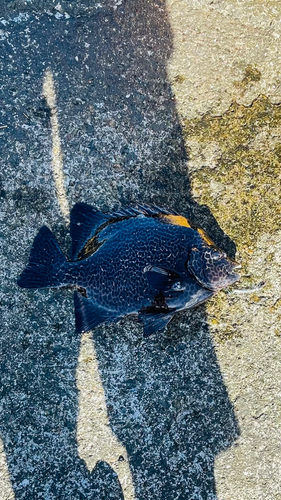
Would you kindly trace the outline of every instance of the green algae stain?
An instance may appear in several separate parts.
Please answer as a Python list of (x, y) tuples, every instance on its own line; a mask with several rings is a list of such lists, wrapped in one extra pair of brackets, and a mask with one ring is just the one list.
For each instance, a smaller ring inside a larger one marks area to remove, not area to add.
[(242, 82), (246, 84), (246, 85), (251, 82), (255, 82), (260, 81), (261, 77), (261, 73), (257, 68), (250, 65), (246, 67), (244, 77), (242, 81)]
[[(281, 227), (281, 105), (272, 104), (266, 96), (260, 96), (248, 107), (235, 103), (221, 116), (206, 115), (194, 120), (185, 120), (183, 130), (191, 161), (195, 166), (191, 174), (191, 182), (194, 196), (199, 203), (207, 205), (226, 234), (232, 238), (242, 259), (243, 265), (243, 273), (247, 273), (247, 266), (262, 234), (267, 233), (273, 234)], [(230, 338), (237, 330), (232, 324), (233, 320), (229, 316), (229, 298), (223, 293), (210, 301), (207, 307), (210, 317), (224, 326), (218, 329), (220, 339)], [(206, 152), (211, 148), (216, 151), (215, 159), (209, 161)], [(193, 149), (195, 143), (197, 148)]]
[[(225, 114), (216, 117), (208, 115), (192, 121), (184, 121), (184, 133), (187, 147), (190, 139), (195, 140), (199, 143), (202, 153), (209, 144), (215, 145), (219, 153), (215, 165), (200, 166), (191, 176), (192, 187), (200, 202), (208, 205), (224, 230), (235, 242), (239, 250), (245, 257), (254, 250), (257, 241), (261, 234), (267, 232), (271, 233), (281, 228), (281, 126), (281, 105), (274, 105), (265, 96), (260, 96), (248, 107), (233, 103)], [(216, 193), (209, 186), (220, 186)], [(189, 152), (191, 159), (193, 154), (191, 149)]]
[(245, 92), (246, 88), (261, 80), (261, 72), (255, 67), (251, 65), (249, 65), (245, 68), (243, 80), (234, 82), (234, 86), (239, 89), (241, 90), (242, 94)]
[(184, 83), (186, 79), (185, 76), (178, 74), (180, 75), (176, 75), (174, 79), (174, 82), (180, 84)]

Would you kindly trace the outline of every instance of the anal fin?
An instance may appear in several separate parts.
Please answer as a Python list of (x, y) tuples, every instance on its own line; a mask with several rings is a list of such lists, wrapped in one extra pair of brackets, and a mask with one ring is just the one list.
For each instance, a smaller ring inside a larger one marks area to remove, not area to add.
[(107, 311), (101, 307), (96, 304), (93, 300), (87, 298), (77, 291), (75, 291), (74, 294), (75, 316), (76, 330), (77, 333), (84, 333), (91, 330), (100, 324), (108, 322), (113, 321), (118, 318), (111, 312)]
[(147, 337), (156, 332), (165, 328), (170, 321), (173, 317), (174, 313), (159, 313), (161, 312), (153, 314), (154, 313), (139, 313), (138, 317), (139, 319), (143, 324), (144, 328), (144, 337)]

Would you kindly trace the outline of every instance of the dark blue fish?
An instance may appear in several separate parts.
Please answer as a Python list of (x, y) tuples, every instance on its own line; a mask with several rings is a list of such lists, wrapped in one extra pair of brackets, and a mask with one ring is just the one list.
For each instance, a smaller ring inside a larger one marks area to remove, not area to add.
[(191, 308), (203, 302), (216, 292), (238, 280), (240, 276), (233, 271), (239, 264), (227, 258), (224, 252), (217, 249), (203, 230), (195, 226), (187, 219), (174, 212), (156, 207), (140, 206), (120, 210), (111, 214), (105, 214), (85, 204), (78, 204), (72, 209), (70, 231), (72, 239), (72, 257), (70, 262), (62, 252), (52, 232), (45, 226), (41, 228), (33, 243), (28, 264), (18, 280), (18, 286), (25, 288), (42, 288), (70, 286), (75, 288), (74, 294), (76, 329), (78, 333), (88, 331), (102, 323), (116, 321), (127, 315), (137, 315), (144, 325), (144, 335), (148, 335), (165, 327), (177, 311)]

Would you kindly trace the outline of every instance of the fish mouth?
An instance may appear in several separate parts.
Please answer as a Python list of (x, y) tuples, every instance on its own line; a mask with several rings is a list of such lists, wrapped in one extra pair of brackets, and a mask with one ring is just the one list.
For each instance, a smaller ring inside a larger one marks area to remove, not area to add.
[(228, 280), (229, 284), (232, 284), (240, 279), (240, 277), (241, 277), (239, 273), (233, 272), (235, 270), (241, 269), (242, 266), (237, 264), (237, 266), (232, 267), (232, 269), (228, 271), (227, 282)]
[(241, 269), (242, 267), (243, 266), (239, 263), (235, 261), (233, 262), (232, 262), (230, 267), (228, 271), (228, 277), (233, 278), (235, 278), (235, 281), (240, 278), (240, 273), (239, 275), (236, 271)]
[(232, 273), (228, 275), (230, 276), (229, 277), (235, 281), (239, 280), (241, 276), (239, 275), (241, 274), (236, 273)]
[(222, 280), (220, 284), (218, 284), (213, 288), (217, 291), (225, 288), (233, 284), (239, 280), (240, 280), (240, 274), (234, 271), (241, 269), (241, 264), (239, 264), (235, 262), (236, 263), (231, 263), (230, 267), (224, 271), (226, 272), (224, 280)]
[(242, 265), (236, 262), (233, 262), (232, 266), (233, 267), (231, 268), (236, 270), (237, 269), (241, 269), (242, 267)]

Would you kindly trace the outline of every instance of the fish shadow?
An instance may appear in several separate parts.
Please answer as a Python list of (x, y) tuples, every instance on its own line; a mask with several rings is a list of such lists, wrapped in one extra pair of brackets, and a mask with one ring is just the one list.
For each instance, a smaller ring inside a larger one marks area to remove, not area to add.
[[(174, 209), (201, 225), (219, 246), (234, 257), (235, 245), (222, 231), (208, 207), (198, 205), (192, 197), (188, 168), (188, 159), (174, 97), (167, 75), (167, 63), (173, 52), (173, 39), (164, 0), (125, 1), (117, 6), (108, 1), (79, 14), (57, 20), (54, 15), (31, 15), (30, 37), (36, 39), (38, 47), (27, 46), (20, 26), (14, 26), (14, 43), (21, 47), (13, 71), (7, 77), (6, 86), (21, 85), (21, 68), (27, 64), (33, 77), (24, 91), (36, 106), (28, 111), (36, 126), (50, 135), (48, 110), (38, 90), (43, 72), (48, 64), (54, 70), (59, 91), (58, 104), (64, 162), (69, 172), (68, 197), (71, 207), (75, 202), (84, 201), (105, 210), (141, 202), (156, 204)], [(95, 330), (93, 336), (112, 431), (126, 448), (137, 499), (163, 500), (216, 499), (214, 464), (217, 454), (231, 446), (239, 433), (238, 425), (217, 360), (209, 329), (205, 307), (201, 306), (190, 312), (177, 314), (167, 330), (144, 340), (140, 326), (128, 319), (117, 324)], [(73, 300), (70, 290), (22, 292), (15, 287), (5, 292), (5, 328), (3, 325), (1, 399), (2, 405), (1, 430), (11, 482), (16, 500), (45, 499), (110, 499), (123, 500), (124, 496), (117, 475), (107, 463), (100, 461), (91, 473), (79, 456), (76, 429), (79, 409), (76, 379), (80, 340), (74, 332)], [(19, 264), (19, 270), (23, 269), (28, 255), (22, 256), (21, 234), (27, 234), (30, 223), (24, 214), (29, 213), (33, 224), (47, 222), (55, 228), (50, 213), (49, 197), (55, 201), (53, 188), (49, 191), (46, 183), (46, 200), (33, 200), (16, 192), (20, 201), (15, 208), (15, 223), (25, 224), (23, 233), (6, 241), (7, 258)], [(3, 154), (10, 155), (7, 144), (31, 141), (26, 129), (12, 128), (8, 129), (9, 139), (3, 146)], [(57, 212), (59, 223), (55, 231), (62, 246), (67, 249), (68, 237)], [(19, 163), (11, 164), (16, 177)], [(42, 147), (39, 142), (33, 145), (35, 153)], [(28, 165), (29, 159), (27, 154), (20, 159)]]

